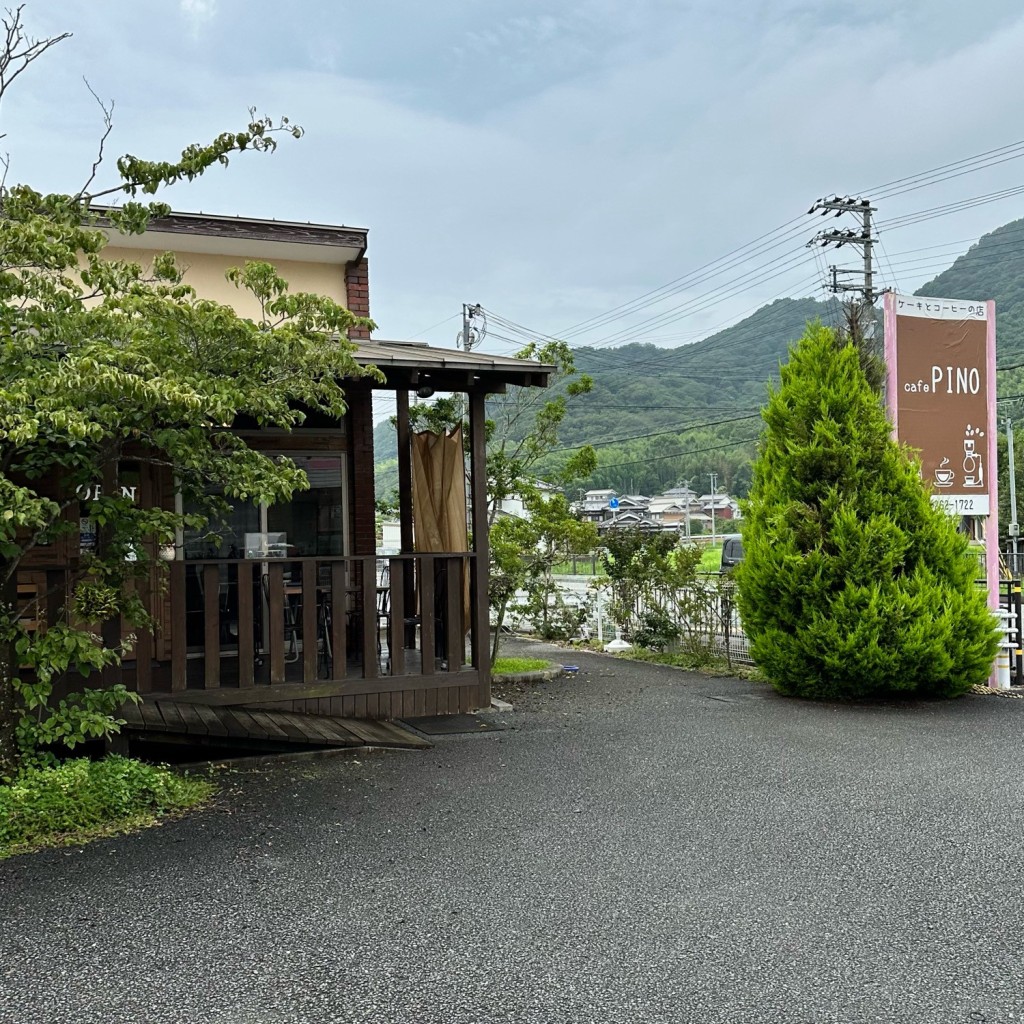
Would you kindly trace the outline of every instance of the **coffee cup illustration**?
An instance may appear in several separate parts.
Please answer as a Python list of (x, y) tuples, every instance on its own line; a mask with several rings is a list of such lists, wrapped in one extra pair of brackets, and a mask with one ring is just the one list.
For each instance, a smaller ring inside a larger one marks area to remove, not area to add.
[(934, 476), (935, 482), (938, 487), (949, 487), (953, 481), (955, 475), (952, 469), (946, 468), (949, 462), (948, 458), (944, 458), (939, 466), (934, 472)]

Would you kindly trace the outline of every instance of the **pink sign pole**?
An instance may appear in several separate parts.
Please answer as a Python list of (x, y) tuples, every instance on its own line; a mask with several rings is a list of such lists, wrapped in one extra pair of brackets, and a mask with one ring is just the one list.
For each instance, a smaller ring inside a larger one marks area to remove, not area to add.
[(892, 437), (898, 440), (897, 361), (896, 332), (896, 294), (888, 291), (883, 297), (884, 325), (884, 355), (886, 367), (886, 402), (887, 410), (892, 426)]
[(999, 559), (997, 441), (998, 425), (997, 412), (996, 349), (996, 320), (994, 299), (986, 302), (987, 314), (986, 348), (987, 366), (988, 415), (988, 449), (990, 512), (985, 525), (986, 563), (991, 608), (997, 611), (999, 607)]

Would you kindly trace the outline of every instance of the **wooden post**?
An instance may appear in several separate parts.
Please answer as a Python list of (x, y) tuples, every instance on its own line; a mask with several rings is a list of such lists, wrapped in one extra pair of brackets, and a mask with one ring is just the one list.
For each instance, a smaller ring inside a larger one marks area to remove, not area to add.
[(395, 676), (405, 675), (405, 622), (406, 614), (405, 594), (406, 568), (405, 561), (401, 559), (391, 559), (389, 571), (390, 593), (390, 616), (388, 632), (389, 662), (389, 674)]
[(301, 611), (303, 682), (315, 683), (318, 673), (318, 620), (317, 577), (318, 567), (315, 560), (311, 559), (301, 562)]
[[(151, 561), (149, 570), (144, 578), (136, 581), (144, 607), (151, 617), (150, 628), (138, 628), (135, 652), (136, 688), (138, 693), (152, 692), (152, 666), (154, 650), (155, 623), (157, 619), (158, 581), (158, 545), (152, 541), (146, 544), (147, 553)], [(154, 507), (154, 491), (151, 467), (143, 467), (140, 477), (139, 501), (142, 508), (148, 509)]]
[[(409, 392), (400, 388), (396, 393), (397, 448), (399, 495), (400, 543), (402, 555), (414, 552), (414, 512), (412, 497), (411, 435), (409, 413)], [(404, 576), (404, 607), (408, 616), (415, 607), (416, 595), (414, 573), (408, 571)], [(415, 646), (415, 624), (411, 623), (408, 627), (403, 626), (402, 642), (407, 649)]]
[(171, 691), (181, 691), (187, 689), (186, 585), (186, 566), (180, 559), (170, 564), (171, 637)]
[(204, 622), (204, 687), (210, 689), (220, 687), (220, 587), (219, 564), (206, 564), (202, 566)]
[(421, 663), (421, 674), (426, 676), (435, 674), (435, 625), (434, 602), (434, 558), (428, 554), (417, 559), (419, 580)]
[(331, 662), (329, 678), (342, 679), (347, 676), (348, 648), (348, 611), (346, 577), (348, 570), (348, 562), (334, 561), (331, 566), (331, 574), (329, 604), (331, 610), (330, 627)]
[(491, 702), (491, 683), (489, 629), (489, 553), (486, 456), (485, 393), (473, 392), (469, 395), (471, 446), (471, 488), (473, 545), (471, 603), (472, 613), (472, 658), (479, 677), (477, 707), (488, 708)]
[(238, 655), (239, 675), (239, 688), (251, 687), (255, 681), (254, 579), (253, 574), (254, 563), (243, 559), (237, 562)]
[(375, 679), (379, 677), (378, 647), (380, 638), (377, 603), (376, 564), (376, 556), (361, 558), (362, 570), (363, 652), (363, 678), (368, 679)]
[(456, 672), (461, 669), (464, 656), (465, 632), (463, 626), (463, 614), (464, 590), (462, 573), (463, 557), (452, 557), (445, 559), (446, 587), (446, 648), (448, 672)]
[(267, 583), (268, 619), (268, 628), (267, 647), (269, 652), (271, 685), (286, 682), (285, 657), (285, 606), (283, 564), (277, 561), (270, 561), (268, 565)]

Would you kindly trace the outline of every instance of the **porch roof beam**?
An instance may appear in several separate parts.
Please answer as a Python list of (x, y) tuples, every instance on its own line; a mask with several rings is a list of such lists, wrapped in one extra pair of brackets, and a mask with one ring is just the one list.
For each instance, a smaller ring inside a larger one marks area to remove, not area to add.
[(384, 377), (384, 382), (368, 382), (372, 388), (389, 390), (431, 388), (435, 391), (470, 393), (500, 393), (508, 385), (546, 387), (556, 367), (534, 361), (448, 349), (435, 348), (417, 343), (378, 341), (357, 341), (352, 355), (360, 365), (376, 367)]

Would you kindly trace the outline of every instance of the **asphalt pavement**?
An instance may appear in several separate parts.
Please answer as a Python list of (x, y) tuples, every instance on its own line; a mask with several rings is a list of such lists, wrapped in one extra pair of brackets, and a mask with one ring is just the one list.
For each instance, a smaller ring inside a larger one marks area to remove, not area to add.
[(580, 675), (516, 691), (502, 731), (435, 737), (433, 750), (360, 753), (226, 771), (216, 806), (139, 834), (0, 862), (0, 1020), (3, 1024), (372, 1022), (378, 1024), (697, 1022), (701, 1024), (1024, 1021), (1024, 700), (974, 696), (948, 703), (860, 706), (818, 705), (779, 698), (758, 684), (564, 651)]

